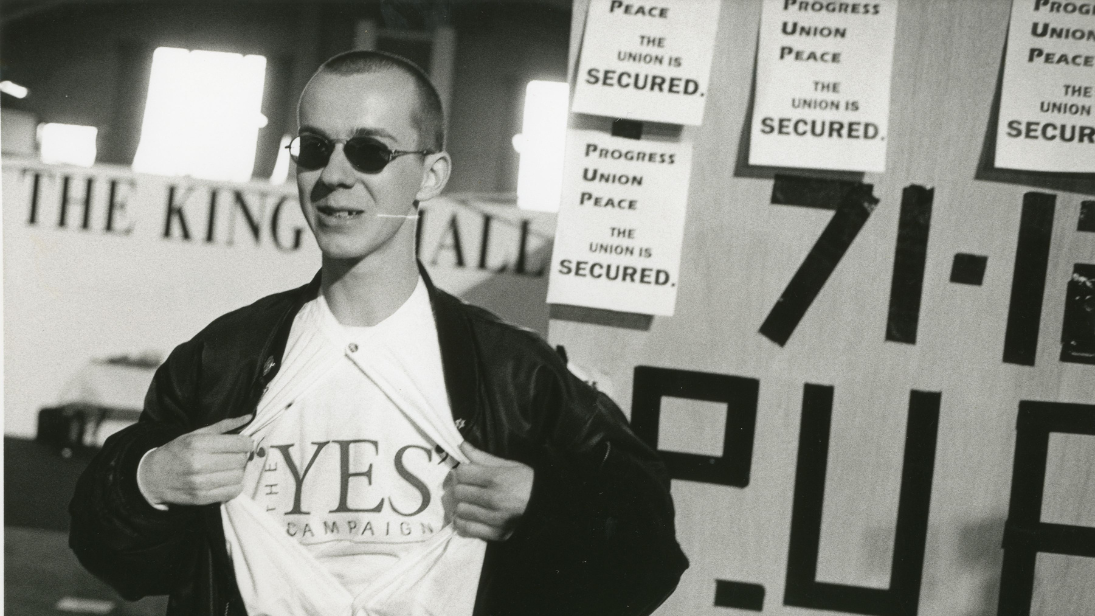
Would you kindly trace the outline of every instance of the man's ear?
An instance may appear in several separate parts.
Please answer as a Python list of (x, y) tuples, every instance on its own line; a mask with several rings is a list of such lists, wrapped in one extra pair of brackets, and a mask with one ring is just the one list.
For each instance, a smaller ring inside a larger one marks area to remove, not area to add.
[(449, 179), (452, 167), (451, 158), (447, 152), (442, 152), (426, 155), (425, 164), (420, 188), (416, 195), (416, 201), (425, 201), (439, 195), (443, 190)]

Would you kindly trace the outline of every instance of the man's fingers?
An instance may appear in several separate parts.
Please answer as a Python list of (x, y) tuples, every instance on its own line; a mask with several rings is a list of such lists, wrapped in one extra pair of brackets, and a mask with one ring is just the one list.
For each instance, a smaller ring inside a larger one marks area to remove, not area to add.
[(499, 529), (477, 522), (456, 518), (453, 523), (458, 534), (465, 537), (477, 538), (487, 540), (499, 540), (505, 538), (508, 534)]
[(491, 487), (494, 483), (495, 471), (489, 467), (479, 465), (472, 463), (470, 464), (462, 464), (456, 467), (452, 472), (455, 479), (458, 484), (481, 486), (482, 487)]
[(254, 446), (251, 437), (225, 433), (245, 425), (253, 416), (230, 418), (181, 436), (153, 451), (142, 465), (141, 474), (142, 489), (152, 501), (186, 505), (200, 505), (230, 500), (241, 492), (244, 472), (248, 457)]
[(471, 522), (475, 522), (498, 528), (502, 528), (511, 519), (508, 515), (466, 502), (462, 502), (457, 505), (455, 512), (455, 519), (465, 520)]
[(214, 455), (204, 454), (196, 454), (192, 459), (190, 472), (195, 475), (208, 475), (231, 471), (237, 471), (242, 473), (247, 463), (247, 455), (242, 453), (233, 453), (231, 454), (218, 454)]
[(243, 474), (242, 470), (220, 470), (212, 472), (207, 472), (190, 475), (184, 478), (181, 486), (183, 490), (195, 495), (227, 487), (234, 487), (242, 484)]
[(217, 489), (223, 487), (242, 487), (244, 475), (244, 470), (241, 468), (217, 472), (209, 474), (207, 480), (211, 489)]
[(509, 461), (495, 456), (476, 448), (465, 440), (460, 446), (461, 451), (468, 457), (472, 464), (480, 465), (493, 466), (503, 465)]
[(202, 505), (225, 502), (231, 500), (237, 496), (242, 492), (242, 485), (236, 486), (228, 486), (205, 492), (193, 498), (193, 502), (187, 504)]
[(495, 508), (496, 504), (491, 491), (485, 488), (479, 486), (459, 484), (454, 487), (453, 492), (455, 499), (457, 503), (470, 503), (482, 507)]
[(204, 473), (198, 473), (177, 478), (173, 485), (164, 490), (158, 500), (172, 504), (187, 505), (202, 505), (230, 500), (242, 492), (244, 473), (242, 469)]
[(253, 417), (252, 413), (239, 417), (225, 419), (205, 427), (193, 431), (189, 434), (195, 435), (200, 434), (222, 434), (241, 427), (250, 422)]
[(203, 434), (189, 440), (192, 448), (200, 450), (204, 453), (250, 453), (254, 447), (254, 443), (250, 437), (236, 434)]

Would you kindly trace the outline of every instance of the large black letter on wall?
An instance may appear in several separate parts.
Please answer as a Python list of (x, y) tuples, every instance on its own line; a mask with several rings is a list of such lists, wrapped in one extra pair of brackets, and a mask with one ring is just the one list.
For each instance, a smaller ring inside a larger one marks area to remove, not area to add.
[(938, 392), (911, 391), (891, 572), (890, 588), (886, 590), (820, 582), (816, 578), (832, 411), (833, 387), (806, 383), (804, 390), (801, 425), (793, 504), (784, 603), (791, 606), (881, 616), (913, 616), (917, 615), (933, 475), (941, 396)]
[(1012, 285), (1004, 343), (1003, 362), (1034, 367), (1036, 361), (1041, 313), (1047, 276), (1054, 220), (1056, 195), (1036, 192), (1029, 192), (1024, 195), (1016, 251)]
[(1036, 558), (1039, 552), (1095, 558), (1095, 528), (1046, 523), (1040, 521), (1043, 500), (1050, 432), (1095, 435), (1095, 405), (1034, 401), (1021, 401), (1018, 409), (1017, 434), (1009, 512), (1003, 540), (1004, 555), (1000, 587), (998, 616), (1030, 616)]
[(652, 448), (657, 449), (660, 424), (661, 400), (663, 396), (727, 403), (727, 412), (722, 456), (716, 457), (669, 451), (658, 451), (673, 479), (685, 480), (744, 488), (749, 482), (759, 387), (757, 379), (710, 373), (639, 366), (634, 371), (631, 424), (634, 432)]
[(873, 194), (873, 185), (835, 180), (807, 178), (776, 174), (770, 203), (836, 210), (833, 216), (761, 325), (759, 332), (780, 346), (785, 345), (879, 202)]
[[(716, 457), (670, 451), (658, 451), (672, 478), (742, 488), (749, 484), (759, 390), (759, 380), (727, 375), (643, 366), (637, 366), (634, 372), (631, 423), (636, 434), (652, 448), (658, 449), (662, 396), (726, 403), (727, 407), (722, 456)], [(715, 606), (759, 611), (763, 609), (764, 587), (759, 584), (716, 579)]]

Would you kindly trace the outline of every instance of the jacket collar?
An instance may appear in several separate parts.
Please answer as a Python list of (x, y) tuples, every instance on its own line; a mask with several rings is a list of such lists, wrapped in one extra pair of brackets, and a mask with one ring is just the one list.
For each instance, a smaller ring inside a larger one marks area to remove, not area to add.
[[(420, 261), (418, 262), (419, 273), (425, 283), (435, 321), (445, 383), (451, 409), (456, 426), (465, 437), (473, 424), (479, 407), (479, 378), (476, 342), (462, 301), (436, 287)], [(321, 272), (317, 272), (311, 282), (291, 292), (289, 308), (279, 323), (262, 354), (263, 373), (259, 376), (263, 386), (269, 383), (280, 368), (291, 327), (295, 316), (304, 304), (316, 298), (320, 290)]]
[(480, 406), (478, 397), (480, 381), (477, 344), (463, 302), (436, 287), (420, 261), (419, 271), (428, 291), (437, 331), (445, 383), (453, 416), (457, 427), (466, 438), (475, 421)]

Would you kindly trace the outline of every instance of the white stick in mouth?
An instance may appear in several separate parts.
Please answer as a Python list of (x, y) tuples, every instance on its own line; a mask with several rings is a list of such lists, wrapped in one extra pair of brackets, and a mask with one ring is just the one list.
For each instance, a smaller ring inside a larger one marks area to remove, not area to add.
[(383, 214), (376, 214), (377, 217), (403, 218), (412, 219), (418, 219), (420, 215), (405, 215)]

